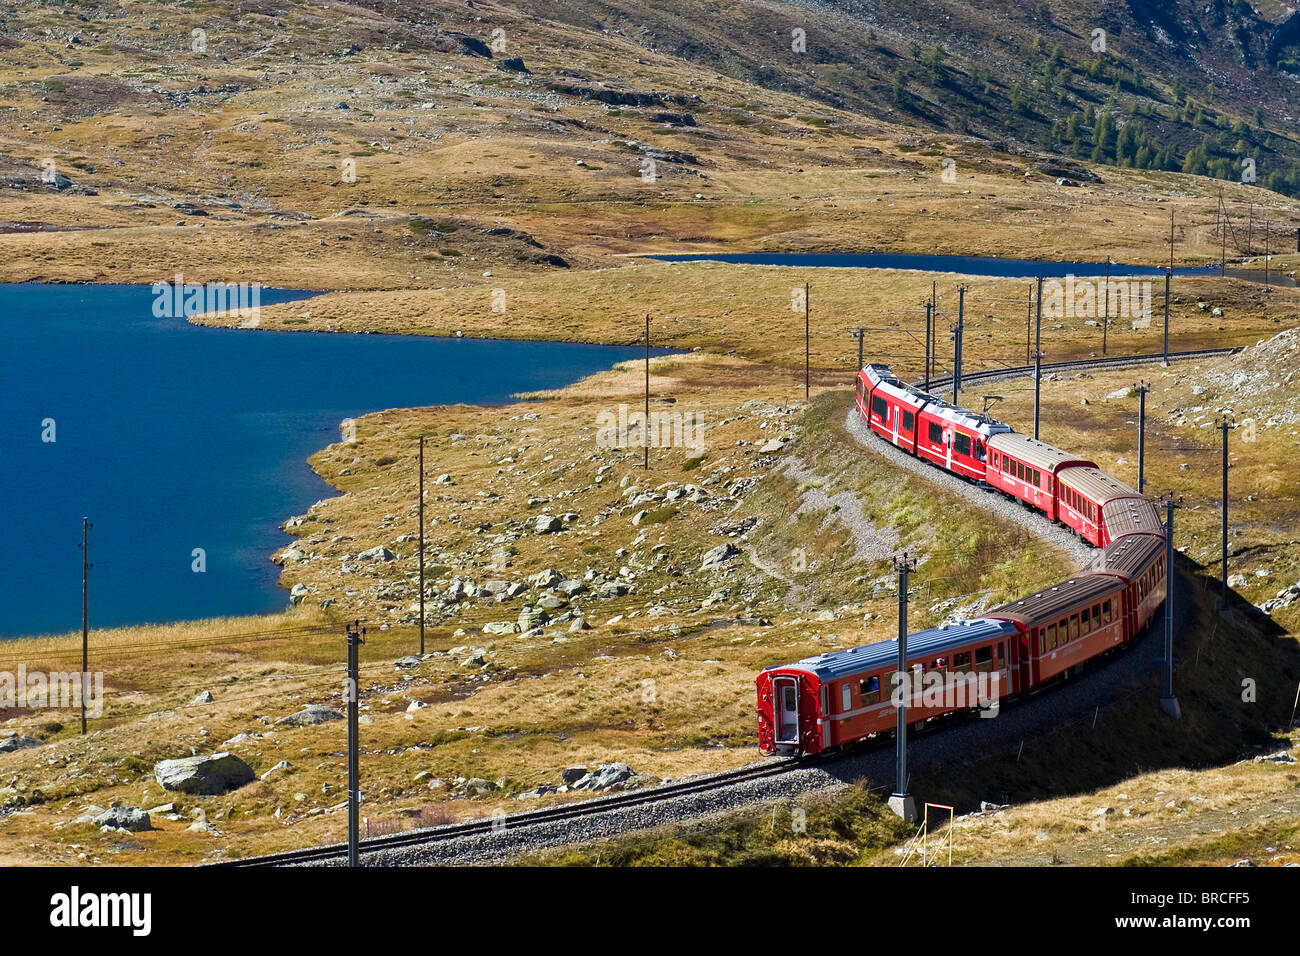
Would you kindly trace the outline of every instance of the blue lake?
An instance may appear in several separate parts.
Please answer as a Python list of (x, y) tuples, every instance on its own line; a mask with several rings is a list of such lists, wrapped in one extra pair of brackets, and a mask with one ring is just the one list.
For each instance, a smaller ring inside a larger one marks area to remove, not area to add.
[[(689, 253), (651, 256), (646, 258), (670, 262), (715, 261), (733, 264), (910, 270), (993, 277), (1029, 278), (1041, 275), (1046, 278), (1062, 278), (1068, 275), (1106, 275), (1106, 262), (1054, 262), (1009, 258), (871, 253)], [(1111, 263), (1111, 276), (1164, 276), (1165, 268)], [(1175, 275), (1209, 274), (1218, 270), (1217, 266), (1175, 268)]]
[[(180, 318), (156, 318), (148, 286), (0, 285), (0, 370), (3, 374), (5, 540), (0, 550), (0, 637), (80, 629), (82, 516), (90, 517), (91, 627), (278, 611), (288, 604), (269, 556), (289, 540), (278, 525), (319, 499), (336, 493), (305, 464), (307, 456), (339, 439), (339, 422), (376, 410), (450, 403), (505, 403), (516, 392), (560, 386), (644, 353), (641, 348), (463, 338), (283, 332), (198, 327)], [(313, 293), (262, 289), (262, 305), (308, 297)], [(206, 551), (206, 573), (191, 570), (194, 548)], [(44, 441), (46, 419), (54, 419), (54, 442)]]

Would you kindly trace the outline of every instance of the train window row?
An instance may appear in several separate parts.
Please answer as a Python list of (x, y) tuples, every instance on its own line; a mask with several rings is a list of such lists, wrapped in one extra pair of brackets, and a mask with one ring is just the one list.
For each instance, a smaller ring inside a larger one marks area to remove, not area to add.
[(1003, 471), (1008, 474), (1020, 480), (1028, 482), (1037, 487), (1041, 487), (1041, 474), (1039, 470), (1030, 467), (1021, 462), (1003, 455), (1002, 460)]
[(1108, 625), (1117, 617), (1117, 608), (1113, 608), (1111, 599), (1107, 599), (1057, 622), (1043, 627), (1041, 642), (1043, 652), (1050, 651)]
[(1090, 521), (1096, 522), (1096, 507), (1094, 503), (1086, 499), (1073, 489), (1062, 484), (1061, 489), (1061, 496), (1063, 501), (1083, 515)]
[[(972, 650), (954, 652), (950, 666), (948, 657), (939, 657), (927, 663), (916, 663), (912, 667), (923, 674), (927, 671), (945, 671), (952, 673), (988, 672), (1005, 669), (1006, 648), (1004, 642), (976, 648)], [(881, 675), (876, 675), (858, 680), (858, 706), (865, 707), (879, 703), (882, 699)], [(852, 682), (845, 682), (841, 688), (841, 712), (847, 712), (853, 709)]]
[(1147, 571), (1140, 576), (1137, 581), (1137, 599), (1140, 601), (1153, 591), (1157, 582), (1163, 574), (1164, 557), (1160, 556)]

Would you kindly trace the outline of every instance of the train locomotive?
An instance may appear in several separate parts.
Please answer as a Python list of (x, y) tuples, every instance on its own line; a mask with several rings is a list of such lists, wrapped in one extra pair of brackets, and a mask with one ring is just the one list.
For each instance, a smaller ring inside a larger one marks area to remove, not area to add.
[(1068, 580), (970, 619), (942, 625), (907, 636), (906, 676), (898, 674), (897, 638), (767, 668), (756, 677), (759, 747), (766, 755), (803, 756), (856, 743), (895, 729), (898, 703), (906, 702), (909, 726), (962, 710), (995, 711), (1001, 702), (1074, 674), (1086, 661), (1134, 641), (1163, 604), (1168, 573), (1165, 535), (1154, 503), (1099, 469), (1094, 462), (1015, 432), (1010, 426), (949, 403), (900, 381), (888, 366), (872, 364), (859, 371), (855, 407), (871, 431), (907, 453), (1006, 496), (1064, 526), (1099, 550), (1089, 567)]

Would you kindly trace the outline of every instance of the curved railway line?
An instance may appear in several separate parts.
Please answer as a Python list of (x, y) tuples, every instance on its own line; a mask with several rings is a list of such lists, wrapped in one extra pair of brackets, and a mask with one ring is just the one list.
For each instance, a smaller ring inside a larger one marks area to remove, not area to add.
[[(887, 774), (893, 757), (870, 745), (846, 752), (801, 759), (770, 759), (730, 771), (688, 778), (665, 784), (495, 817), (362, 839), (359, 848), (362, 862), (437, 863), (463, 861), (457, 845), (467, 847), (466, 855), (477, 862), (507, 860), (519, 841), (536, 848), (551, 847), (690, 819), (771, 799), (787, 799), (872, 774)], [(1064, 720), (1096, 703), (1098, 710), (1112, 697), (1117, 681), (1105, 686), (1084, 678), (1058, 688), (1044, 700), (1037, 692), (1011, 706), (997, 723), (1000, 737), (1010, 739), (1046, 722), (1038, 711), (1047, 704)], [(931, 744), (931, 764), (960, 757), (970, 747), (989, 747), (988, 733), (978, 729), (982, 721), (947, 719), (924, 735)], [(341, 865), (346, 862), (347, 846), (339, 843), (215, 863), (219, 867)], [(1163, 362), (1167, 356), (1162, 353), (1085, 359), (1040, 365), (1040, 373), (1119, 368)], [(1131, 680), (1147, 668), (1142, 656), (1129, 653), (1098, 663), (1091, 671)], [(962, 376), (963, 383), (996, 381), (1033, 375), (1034, 365), (972, 371)], [(1169, 363), (1217, 357), (1238, 352), (1240, 347), (1168, 352)], [(683, 804), (680, 813), (667, 812), (667, 819), (645, 820), (636, 812), (675, 804)], [(951, 386), (952, 377), (930, 379), (930, 389)], [(1042, 522), (1026, 512), (1026, 528), (1041, 530)], [(549, 828), (558, 832), (528, 840), (528, 835)], [(633, 815), (635, 819), (620, 822), (614, 818)], [(1146, 634), (1131, 647), (1146, 644)]]

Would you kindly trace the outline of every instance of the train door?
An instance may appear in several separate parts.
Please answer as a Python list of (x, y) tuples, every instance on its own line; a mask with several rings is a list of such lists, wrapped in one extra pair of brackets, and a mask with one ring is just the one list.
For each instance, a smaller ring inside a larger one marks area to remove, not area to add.
[(795, 745), (799, 744), (799, 711), (798, 707), (799, 681), (795, 676), (775, 676), (772, 682), (774, 699), (775, 733), (775, 743), (780, 744)]

